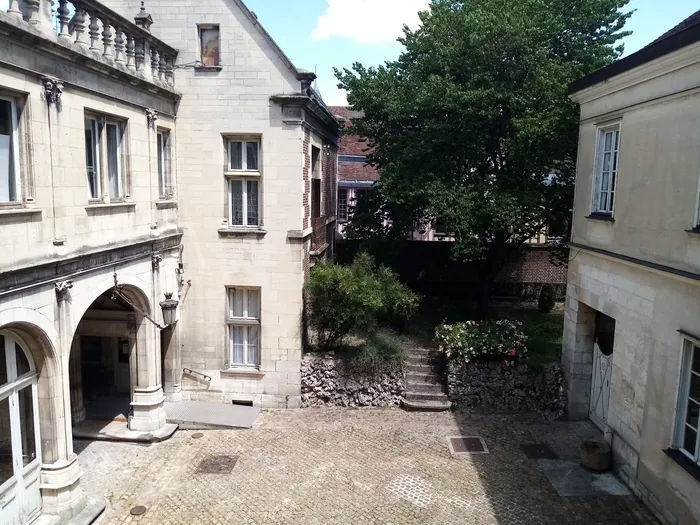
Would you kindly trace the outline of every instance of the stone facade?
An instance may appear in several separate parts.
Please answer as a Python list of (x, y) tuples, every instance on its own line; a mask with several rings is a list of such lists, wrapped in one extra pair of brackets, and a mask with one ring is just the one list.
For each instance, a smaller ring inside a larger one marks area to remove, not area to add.
[(305, 356), (301, 365), (302, 407), (330, 406), (339, 407), (380, 407), (399, 406), (406, 389), (404, 372), (401, 366), (388, 366), (384, 370), (362, 371), (354, 370), (346, 365), (341, 358), (329, 357)]
[[(202, 382), (193, 377), (185, 376), (180, 390), (167, 393), (173, 400), (179, 398), (217, 401), (248, 400), (265, 407), (298, 407), (300, 403), (300, 368), (302, 349), (302, 288), (311, 255), (326, 256), (328, 245), (316, 254), (315, 233), (326, 239), (326, 222), (332, 226), (335, 219), (335, 200), (328, 197), (336, 171), (337, 124), (307, 89), (314, 75), (295, 68), (261, 26), (255, 16), (238, 0), (206, 0), (198, 3), (149, 0), (148, 9), (155, 21), (152, 33), (179, 46), (179, 63), (194, 65), (178, 70), (177, 85), (182, 97), (178, 110), (178, 136), (177, 167), (179, 191), (180, 223), (187, 241), (183, 254), (183, 277), (188, 284), (182, 299), (182, 322), (188, 329), (181, 332), (181, 365), (212, 377), (211, 382)], [(260, 219), (258, 228), (239, 228), (229, 223), (225, 140), (238, 137), (252, 138), (260, 142)], [(242, 287), (260, 290), (260, 366), (240, 368), (230, 358), (227, 293), (229, 287)], [(196, 28), (213, 23), (219, 28), (220, 66), (207, 68), (196, 67), (200, 54)], [(311, 227), (311, 158), (315, 147), (320, 162), (322, 227)], [(110, 0), (105, 3), (126, 17), (138, 11), (139, 1)]]
[[(681, 431), (686, 415), (681, 407), (688, 394), (682, 380), (689, 372), (683, 356), (698, 341), (700, 312), (700, 243), (693, 229), (698, 223), (698, 174), (700, 170), (700, 117), (696, 109), (700, 100), (700, 43), (688, 39), (680, 29), (616, 65), (609, 75), (604, 69), (598, 76), (575, 84), (573, 98), (582, 105), (575, 200), (562, 361), (569, 388), (568, 413), (572, 419), (595, 419), (612, 445), (616, 470), (637, 494), (643, 497), (664, 523), (688, 525), (700, 522), (700, 483), (691, 471), (698, 465), (678, 450), (685, 446)], [(619, 152), (613, 212), (606, 215), (592, 213), (596, 186), (598, 140), (606, 129), (620, 129)], [(605, 358), (600, 348), (609, 344), (610, 356)], [(608, 325), (608, 334), (600, 330)]]
[(559, 363), (552, 363), (541, 374), (531, 375), (525, 365), (512, 365), (499, 361), (474, 361), (467, 363), (450, 361), (448, 365), (447, 382), (449, 399), (461, 407), (474, 407), (502, 412), (517, 412), (528, 411), (539, 412), (552, 421), (563, 417), (566, 409), (566, 392), (563, 371)]

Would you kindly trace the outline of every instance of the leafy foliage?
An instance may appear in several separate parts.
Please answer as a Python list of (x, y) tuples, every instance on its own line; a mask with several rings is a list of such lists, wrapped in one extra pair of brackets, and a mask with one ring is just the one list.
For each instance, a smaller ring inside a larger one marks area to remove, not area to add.
[(547, 313), (551, 312), (555, 305), (556, 300), (556, 296), (554, 287), (550, 284), (544, 284), (540, 292), (538, 300), (538, 307), (539, 311), (543, 313)]
[(384, 328), (381, 328), (369, 334), (364, 342), (356, 347), (349, 350), (346, 356), (348, 365), (357, 370), (364, 371), (376, 371), (388, 366), (402, 365), (406, 357), (406, 343), (397, 333), (390, 329)]
[(628, 0), (432, 0), (430, 11), (421, 13), (422, 26), (413, 32), (406, 28), (401, 43), (406, 47), (399, 59), (375, 68), (355, 64), (352, 70), (335, 71), (341, 87), (349, 91), (348, 101), (364, 115), (353, 122), (352, 132), (369, 138), (370, 162), (381, 171), (380, 191), (383, 201), (372, 218), (383, 221), (384, 228), (357, 227), (358, 235), (387, 234), (386, 229), (397, 228), (397, 234), (407, 224), (438, 219), (443, 230), (455, 239), (454, 258), (480, 261), (481, 295), (478, 316), (485, 317), (493, 283), (505, 261), (520, 254), (518, 248), (547, 224), (559, 221), (571, 214), (578, 130), (578, 112), (567, 91), (570, 82), (619, 58), (623, 48), (615, 44), (628, 33), (621, 31), (630, 14), (621, 12)]
[(406, 319), (414, 313), (418, 305), (418, 296), (398, 281), (396, 275), (388, 268), (376, 265), (372, 257), (366, 254), (359, 254), (350, 266), (343, 266), (332, 263), (326, 263), (315, 266), (306, 285), (306, 290), (309, 306), (309, 324), (315, 332), (319, 349), (326, 351), (337, 347), (348, 334), (360, 331), (367, 335), (375, 332), (380, 323), (399, 318)]
[(447, 359), (459, 359), (468, 362), (473, 360), (498, 359), (512, 362), (524, 358), (527, 351), (526, 345), (527, 337), (521, 329), (521, 322), (505, 320), (477, 322), (472, 321), (450, 324), (441, 324), (436, 328), (435, 339), (439, 346), (439, 350), (445, 353)]

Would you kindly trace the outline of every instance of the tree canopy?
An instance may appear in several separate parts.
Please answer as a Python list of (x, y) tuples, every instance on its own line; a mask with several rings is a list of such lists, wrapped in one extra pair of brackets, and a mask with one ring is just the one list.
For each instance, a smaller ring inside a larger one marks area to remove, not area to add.
[[(578, 131), (578, 109), (568, 98), (568, 83), (612, 62), (623, 52), (618, 40), (628, 34), (622, 31), (629, 14), (622, 11), (629, 0), (433, 0), (429, 10), (420, 14), (421, 26), (413, 32), (406, 27), (400, 40), (405, 49), (396, 61), (368, 68), (356, 62), (351, 70), (335, 71), (341, 88), (348, 90), (348, 102), (364, 116), (353, 122), (352, 132), (368, 138), (369, 161), (381, 171), (380, 198), (374, 200), (395, 214), (403, 213), (429, 221), (439, 219), (441, 228), (455, 239), (454, 256), (462, 260), (481, 261), (480, 281), (483, 287), (480, 313), (484, 317), (494, 279), (503, 264), (520, 246), (550, 222), (571, 217)], [(407, 221), (395, 216), (390, 219), (403, 226)]]

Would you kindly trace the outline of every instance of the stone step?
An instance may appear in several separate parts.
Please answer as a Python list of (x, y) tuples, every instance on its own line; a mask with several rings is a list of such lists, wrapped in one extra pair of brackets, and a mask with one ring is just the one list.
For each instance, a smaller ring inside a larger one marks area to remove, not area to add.
[(440, 355), (438, 354), (440, 353), (433, 349), (419, 348), (411, 348), (407, 350), (407, 354), (410, 355), (418, 355), (423, 356), (427, 355), (434, 356)]
[(407, 410), (420, 411), (442, 411), (449, 410), (452, 404), (449, 400), (443, 401), (410, 400), (402, 397), (401, 402), (402, 407)]
[(437, 356), (432, 355), (428, 354), (421, 355), (421, 354), (416, 355), (412, 354), (409, 354), (406, 359), (406, 362), (410, 364), (434, 364), (437, 360)]
[(423, 363), (418, 364), (414, 363), (407, 363), (406, 369), (410, 372), (415, 372), (423, 374), (432, 374), (435, 372), (435, 368), (431, 364)]
[(429, 373), (408, 371), (405, 377), (407, 383), (430, 383), (441, 384), (441, 376), (432, 372), (432, 369)]
[(430, 393), (410, 391), (407, 389), (405, 396), (406, 399), (412, 401), (428, 401), (443, 402), (448, 400), (447, 396), (443, 392), (435, 393)]
[(407, 390), (412, 392), (429, 393), (433, 393), (440, 394), (444, 392), (443, 385), (433, 382), (419, 382), (407, 381)]

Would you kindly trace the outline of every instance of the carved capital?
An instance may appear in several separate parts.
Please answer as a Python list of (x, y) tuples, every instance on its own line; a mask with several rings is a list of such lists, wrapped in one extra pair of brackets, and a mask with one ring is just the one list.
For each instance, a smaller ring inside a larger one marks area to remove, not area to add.
[(69, 291), (73, 286), (72, 280), (67, 280), (63, 281), (59, 281), (55, 282), (55, 290), (58, 301), (61, 302), (67, 298)]
[(158, 114), (155, 109), (149, 108), (145, 110), (149, 127), (154, 128), (155, 128), (155, 124), (158, 118)]
[(46, 101), (49, 105), (55, 104), (57, 107), (60, 106), (62, 92), (63, 90), (63, 85), (62, 81), (56, 78), (52, 77), (43, 77), (42, 79), (44, 90), (44, 97)]

